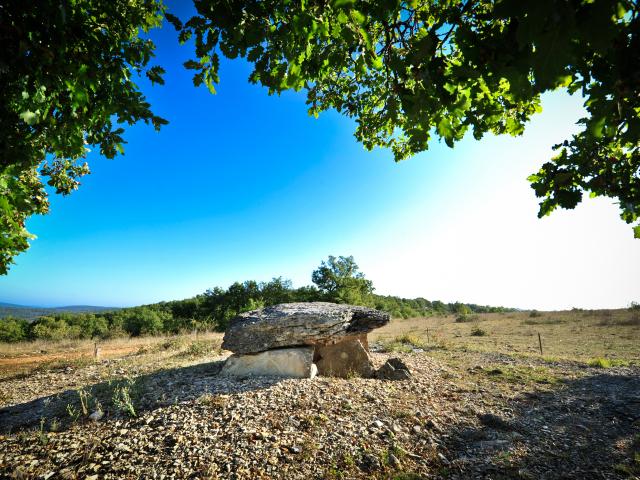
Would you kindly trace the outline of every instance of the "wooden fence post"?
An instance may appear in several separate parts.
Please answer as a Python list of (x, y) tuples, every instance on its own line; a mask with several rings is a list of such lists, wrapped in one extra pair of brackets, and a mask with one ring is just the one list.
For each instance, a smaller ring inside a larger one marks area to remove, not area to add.
[(540, 354), (543, 355), (543, 349), (542, 345), (541, 336), (539, 332), (538, 333), (539, 344)]

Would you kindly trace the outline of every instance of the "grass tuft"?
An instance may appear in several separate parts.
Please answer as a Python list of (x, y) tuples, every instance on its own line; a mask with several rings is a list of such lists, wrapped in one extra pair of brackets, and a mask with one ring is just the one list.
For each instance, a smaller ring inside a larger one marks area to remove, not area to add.
[(417, 349), (427, 349), (427, 344), (423, 338), (415, 334), (407, 333), (396, 337), (390, 341), (382, 342), (383, 352), (410, 353)]
[(610, 359), (602, 357), (597, 357), (592, 359), (587, 362), (590, 367), (607, 369), (605, 368), (620, 367), (629, 366), (629, 362), (624, 360), (614, 359)]
[(487, 331), (477, 326), (471, 330), (471, 336), (486, 336), (488, 335)]

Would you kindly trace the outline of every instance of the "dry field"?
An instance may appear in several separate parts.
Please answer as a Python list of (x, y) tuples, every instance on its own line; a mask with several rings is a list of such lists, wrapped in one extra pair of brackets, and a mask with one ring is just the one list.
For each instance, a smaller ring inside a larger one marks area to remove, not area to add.
[(0, 343), (0, 379), (17, 375), (24, 375), (31, 372), (47, 370), (68, 366), (86, 365), (95, 362), (95, 345), (99, 346), (99, 360), (114, 359), (119, 359), (131, 356), (135, 357), (137, 353), (153, 350), (163, 351), (163, 345), (173, 342), (177, 344), (187, 344), (191, 342), (205, 341), (222, 342), (222, 333), (205, 333), (179, 336), (167, 336), (124, 338), (96, 342), (89, 340), (38, 341), (14, 343)]
[(640, 309), (582, 311), (578, 310), (553, 312), (516, 312), (496, 314), (467, 315), (461, 323), (456, 316), (404, 319), (395, 319), (388, 325), (374, 332), (369, 336), (374, 340), (389, 341), (406, 334), (418, 336), (429, 345), (440, 345), (447, 348), (483, 352), (492, 352), (529, 357), (540, 357), (538, 333), (541, 338), (544, 358), (548, 360), (572, 360), (586, 362), (599, 358), (611, 359), (616, 361), (640, 364)]
[[(220, 351), (221, 334), (112, 340), (100, 343), (101, 358), (93, 358), (93, 342), (30, 343), (0, 346), (0, 478), (101, 479), (139, 478), (324, 479), (374, 478), (399, 480), (420, 479), (640, 479), (640, 327), (638, 310), (490, 314), (466, 317), (457, 322), (454, 316), (394, 321), (369, 335), (374, 364), (380, 365), (390, 357), (400, 357), (412, 371), (412, 380), (397, 382), (361, 378), (298, 380), (259, 378), (228, 379), (217, 375), (228, 352)], [(539, 353), (538, 332), (543, 340), (543, 355)]]

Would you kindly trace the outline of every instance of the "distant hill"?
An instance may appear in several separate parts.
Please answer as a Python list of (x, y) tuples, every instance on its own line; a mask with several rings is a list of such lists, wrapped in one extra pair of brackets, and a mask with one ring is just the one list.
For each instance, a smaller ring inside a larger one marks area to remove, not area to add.
[(13, 304), (4, 302), (0, 302), (0, 318), (11, 317), (21, 318), (29, 320), (32, 320), (40, 316), (49, 315), (57, 313), (93, 313), (119, 309), (116, 307), (89, 306), (87, 305), (76, 305), (57, 307), (38, 307)]

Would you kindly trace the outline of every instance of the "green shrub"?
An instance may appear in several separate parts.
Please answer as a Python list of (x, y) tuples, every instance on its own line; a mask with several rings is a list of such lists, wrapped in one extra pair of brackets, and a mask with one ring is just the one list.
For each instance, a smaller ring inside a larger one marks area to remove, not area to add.
[(132, 335), (135, 336), (147, 334), (158, 334), (164, 331), (164, 322), (169, 320), (171, 318), (171, 314), (161, 311), (152, 310), (146, 307), (142, 307), (127, 311), (124, 321), (124, 329)]
[(455, 322), (458, 323), (467, 323), (472, 322), (479, 321), (480, 317), (477, 315), (461, 314), (456, 317)]
[(82, 334), (81, 328), (77, 325), (69, 326), (63, 318), (46, 317), (41, 317), (31, 325), (31, 334), (34, 338), (38, 339), (53, 340), (72, 339), (80, 338)]
[(0, 320), (0, 342), (18, 342), (26, 339), (28, 331), (28, 324), (27, 320), (8, 317)]
[(488, 335), (487, 331), (480, 328), (481, 327), (475, 326), (471, 331), (471, 336), (484, 336)]
[(529, 312), (529, 317), (534, 318), (541, 317), (542, 315), (541, 313), (534, 309)]

